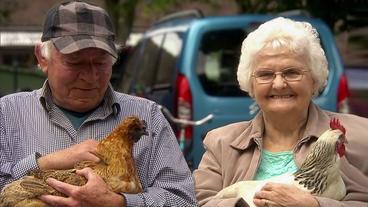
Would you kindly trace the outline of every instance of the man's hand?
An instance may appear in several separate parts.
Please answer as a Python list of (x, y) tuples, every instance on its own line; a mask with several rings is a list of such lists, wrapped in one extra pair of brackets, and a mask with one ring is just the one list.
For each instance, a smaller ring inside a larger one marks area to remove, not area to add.
[(124, 197), (111, 191), (107, 185), (102, 178), (97, 175), (89, 168), (86, 168), (81, 170), (77, 170), (77, 174), (84, 176), (89, 181), (83, 186), (76, 186), (61, 182), (51, 178), (47, 179), (47, 183), (58, 191), (66, 195), (68, 197), (61, 197), (57, 196), (47, 195), (40, 196), (40, 199), (46, 203), (52, 206), (75, 207), (119, 207), (126, 206), (126, 202)]
[(311, 194), (296, 187), (291, 185), (272, 183), (266, 183), (260, 191), (256, 193), (253, 200), (255, 205), (259, 207), (319, 207), (318, 201)]
[(69, 148), (54, 152), (41, 157), (37, 160), (39, 168), (42, 170), (53, 169), (69, 169), (74, 167), (75, 163), (86, 160), (94, 162), (98, 162), (101, 160), (96, 156), (97, 146), (99, 142), (95, 140), (90, 139), (82, 142), (78, 144), (74, 145)]

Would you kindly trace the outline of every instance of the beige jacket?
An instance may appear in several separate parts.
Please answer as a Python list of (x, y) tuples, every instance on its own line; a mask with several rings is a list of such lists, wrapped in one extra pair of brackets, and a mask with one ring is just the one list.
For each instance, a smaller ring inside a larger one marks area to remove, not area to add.
[[(261, 112), (253, 120), (249, 121), (235, 123), (219, 128), (213, 130), (208, 133), (204, 141), (206, 151), (197, 170), (194, 173), (197, 200), (200, 206), (234, 206), (239, 199), (212, 199), (213, 196), (222, 189), (239, 181), (244, 180), (251, 180), (255, 175), (259, 164), (262, 145), (262, 134), (264, 125)], [(312, 103), (309, 109), (309, 117), (305, 132), (302, 139), (298, 142), (294, 149), (294, 157), (297, 165), (300, 167), (310, 149), (310, 145), (326, 130), (329, 128), (329, 122), (331, 117), (336, 117), (347, 130), (346, 135), (348, 142), (346, 155), (341, 161), (341, 167), (342, 177), (346, 185), (347, 194), (342, 201), (338, 201), (327, 198), (316, 197), (321, 207), (341, 206), (348, 207), (368, 207), (368, 119), (348, 114), (334, 113), (322, 110)]]

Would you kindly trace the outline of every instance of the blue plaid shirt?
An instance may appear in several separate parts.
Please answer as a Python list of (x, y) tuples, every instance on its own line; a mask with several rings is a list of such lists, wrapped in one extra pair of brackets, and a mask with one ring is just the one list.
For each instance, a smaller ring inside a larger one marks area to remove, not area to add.
[(125, 194), (128, 206), (195, 206), (194, 182), (190, 171), (178, 146), (175, 136), (172, 131), (169, 124), (160, 111), (157, 105), (153, 102), (145, 99), (115, 92), (110, 86), (105, 95), (103, 103), (87, 118), (79, 128), (75, 129), (69, 120), (59, 108), (53, 104), (47, 80), (42, 88), (31, 92), (16, 93), (0, 98), (0, 188), (4, 188), (4, 185), (25, 175), (29, 170), (38, 168), (36, 161), (38, 153), (42, 155), (66, 148), (87, 139), (92, 138), (99, 140), (106, 136), (127, 116), (134, 115), (144, 119), (147, 123), (148, 136), (144, 136), (135, 144), (133, 152), (140, 180), (144, 189), (144, 193), (136, 194)]

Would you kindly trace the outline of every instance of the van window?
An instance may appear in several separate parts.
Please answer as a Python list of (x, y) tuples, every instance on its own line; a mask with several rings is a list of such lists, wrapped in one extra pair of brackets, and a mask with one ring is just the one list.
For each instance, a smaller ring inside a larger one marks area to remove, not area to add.
[(177, 58), (181, 52), (182, 46), (182, 38), (179, 33), (167, 33), (165, 36), (160, 56), (160, 60), (158, 64), (158, 67), (156, 75), (157, 75), (155, 82), (155, 88), (170, 87), (172, 83), (173, 79), (173, 77), (176, 73), (176, 64)]
[(240, 90), (236, 76), (237, 72), (237, 68), (239, 61), (241, 44), (246, 36), (246, 32), (241, 29), (227, 29), (229, 30), (210, 31), (204, 34), (201, 40), (197, 61), (197, 73), (203, 88), (207, 94), (214, 96), (247, 96), (247, 93)]
[(171, 33), (161, 34), (147, 38), (142, 41), (135, 47), (126, 64), (126, 65), (119, 88), (123, 92), (145, 97), (154, 90), (171, 89), (176, 71), (177, 58), (180, 55), (183, 43), (182, 40), (182, 33), (177, 33), (173, 32)]
[(140, 61), (140, 52), (143, 47), (143, 43), (139, 43), (128, 56), (126, 62), (127, 60), (126, 64), (123, 69), (118, 69), (123, 72), (122, 73), (119, 81), (117, 87), (119, 90), (120, 91), (127, 93), (131, 92), (129, 90), (132, 83), (137, 70), (139, 59)]
[(122, 83), (122, 88), (124, 92), (130, 93), (135, 95), (144, 96), (144, 93), (151, 89), (154, 82), (155, 75), (159, 61), (160, 49), (163, 41), (163, 35), (158, 35), (147, 39), (141, 44), (136, 48), (127, 64), (126, 70), (124, 72)]

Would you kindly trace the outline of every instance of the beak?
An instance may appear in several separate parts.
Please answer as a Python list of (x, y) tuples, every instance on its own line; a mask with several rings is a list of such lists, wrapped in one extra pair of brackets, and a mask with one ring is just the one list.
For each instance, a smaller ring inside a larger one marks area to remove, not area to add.
[(348, 140), (346, 138), (344, 134), (344, 137), (343, 142), (346, 144), (348, 144)]
[(345, 144), (348, 144), (348, 142), (346, 138), (345, 134), (340, 135), (340, 139), (339, 137), (340, 142), (341, 144), (341, 142)]

